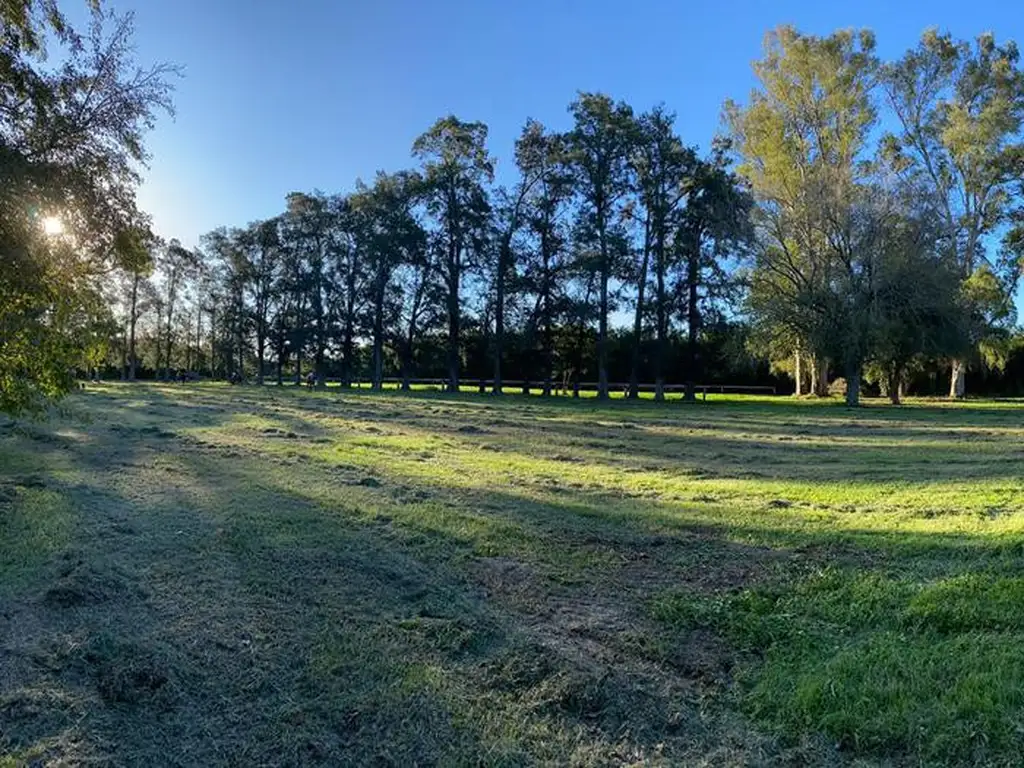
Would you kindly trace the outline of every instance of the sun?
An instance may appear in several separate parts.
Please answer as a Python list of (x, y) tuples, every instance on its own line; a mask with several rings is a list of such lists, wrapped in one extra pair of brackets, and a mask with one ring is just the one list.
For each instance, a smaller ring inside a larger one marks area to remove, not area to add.
[(42, 219), (42, 227), (45, 234), (49, 236), (58, 236), (62, 234), (64, 230), (64, 225), (60, 218), (56, 216), (47, 216)]

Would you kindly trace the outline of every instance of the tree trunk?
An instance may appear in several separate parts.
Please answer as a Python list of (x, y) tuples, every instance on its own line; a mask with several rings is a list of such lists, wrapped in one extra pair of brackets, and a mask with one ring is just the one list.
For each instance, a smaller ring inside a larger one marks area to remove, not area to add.
[(373, 368), (372, 389), (379, 391), (382, 390), (383, 371), (382, 350), (383, 342), (381, 329), (376, 329), (375, 333), (373, 355)]
[(812, 358), (812, 368), (811, 372), (812, 376), (812, 394), (819, 397), (827, 397), (829, 384), (828, 379), (828, 362), (824, 359), (815, 358)]
[(131, 302), (128, 357), (129, 361), (128, 379), (133, 382), (136, 378), (136, 370), (137, 366), (136, 351), (136, 331), (138, 316), (138, 311), (137, 307), (138, 299), (138, 289), (140, 278), (138, 274), (133, 275)]
[(502, 374), (502, 366), (504, 331), (505, 285), (505, 273), (510, 245), (503, 242), (499, 249), (496, 282), (496, 287), (494, 357), (494, 371), (493, 394), (501, 394), (503, 389)]
[(216, 378), (216, 324), (215, 325), (216, 314), (215, 310), (211, 308), (210, 313), (211, 318), (210, 325), (210, 362), (211, 380)]
[(355, 318), (356, 310), (356, 277), (358, 265), (356, 251), (352, 251), (346, 278), (345, 317), (343, 345), (342, 376), (342, 388), (350, 388), (354, 369), (353, 361), (354, 353)]
[(378, 284), (374, 302), (373, 333), (373, 357), (372, 388), (378, 391), (382, 390), (383, 369), (383, 338), (384, 332), (383, 321), (385, 290), (384, 284), (385, 282), (379, 274), (377, 282)]
[(410, 321), (403, 345), (402, 354), (402, 377), (401, 390), (407, 392), (411, 390), (411, 379), (413, 364), (414, 345), (416, 328), (415, 321), (415, 312), (419, 301), (415, 301), (413, 309), (413, 317)]
[(459, 358), (460, 312), (457, 294), (450, 292), (448, 299), (448, 326), (448, 391), (455, 393), (459, 392)]
[(128, 333), (127, 328), (122, 329), (121, 360), (121, 364), (120, 377), (122, 381), (127, 380), (128, 371), (127, 342), (127, 337)]
[(544, 360), (545, 365), (544, 376), (543, 396), (547, 397), (552, 395), (554, 359), (552, 324), (550, 258), (546, 229), (541, 235), (541, 247), (543, 264), (542, 293), (542, 309)]
[[(601, 259), (600, 273), (599, 316), (598, 343), (597, 348), (598, 356), (598, 391), (597, 396), (599, 400), (606, 400), (609, 396), (607, 365), (607, 335), (609, 298), (608, 293), (610, 267), (604, 218), (603, 214), (599, 214), (597, 224), (599, 232), (599, 239)], [(602, 206), (597, 206), (600, 211)]]
[(634, 343), (632, 357), (628, 399), (639, 399), (639, 375), (642, 335), (642, 326), (646, 283), (651, 249), (650, 244), (650, 235), (651, 229), (649, 219), (645, 224), (645, 229), (641, 270), (637, 287), (637, 302), (634, 320), (633, 337)]
[(795, 390), (794, 395), (799, 398), (802, 394), (802, 381), (803, 377), (802, 364), (802, 356), (798, 347), (795, 352), (794, 365), (794, 370)]
[(191, 316), (187, 314), (185, 324), (185, 361), (184, 370), (187, 371), (191, 370), (192, 362), (191, 326)]
[(655, 304), (656, 318), (656, 337), (654, 367), (655, 389), (654, 400), (661, 403), (665, 400), (664, 377), (664, 366), (668, 327), (668, 306), (665, 281), (666, 277), (665, 248), (665, 223), (663, 215), (659, 215), (654, 246), (655, 252), (656, 292)]
[(902, 373), (899, 368), (894, 367), (888, 378), (887, 385), (887, 394), (892, 405), (901, 405), (902, 385)]
[(263, 387), (264, 381), (265, 335), (262, 321), (257, 324), (257, 384)]
[(688, 402), (696, 402), (696, 397), (695, 389), (698, 360), (698, 332), (700, 321), (698, 302), (699, 254), (694, 246), (688, 258), (687, 273), (688, 306), (687, 363), (687, 379), (685, 399)]
[(847, 372), (846, 383), (846, 405), (849, 407), (855, 407), (859, 406), (860, 383), (861, 375), (861, 369), (859, 365), (851, 366)]
[(951, 379), (949, 397), (955, 399), (961, 399), (965, 398), (966, 392), (965, 384), (966, 370), (966, 364), (961, 360), (954, 360), (952, 364)]

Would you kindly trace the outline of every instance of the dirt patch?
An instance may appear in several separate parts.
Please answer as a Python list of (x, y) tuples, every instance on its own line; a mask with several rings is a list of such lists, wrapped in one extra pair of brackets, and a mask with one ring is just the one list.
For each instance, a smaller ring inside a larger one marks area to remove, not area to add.
[(673, 641), (668, 647), (665, 660), (685, 677), (711, 683), (725, 682), (736, 662), (735, 653), (729, 644), (721, 637), (712, 632), (701, 629), (696, 629)]
[(463, 425), (456, 429), (457, 432), (465, 434), (491, 434), (491, 431), (474, 425)]
[(520, 561), (505, 557), (487, 557), (477, 559), (471, 566), (471, 574), (485, 589), (488, 596), (492, 595), (505, 599), (520, 600), (532, 597), (542, 597), (543, 590), (540, 577), (534, 568)]
[(356, 479), (347, 479), (342, 482), (346, 485), (372, 488), (377, 488), (382, 486), (381, 480), (371, 477), (364, 477)]

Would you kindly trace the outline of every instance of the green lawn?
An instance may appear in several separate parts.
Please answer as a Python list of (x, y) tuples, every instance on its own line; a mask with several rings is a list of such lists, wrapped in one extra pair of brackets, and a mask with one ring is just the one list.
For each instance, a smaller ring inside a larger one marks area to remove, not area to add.
[(189, 385), (90, 386), (47, 423), (0, 422), (0, 764), (195, 765), (1018, 765), (1024, 740), (1024, 402), (880, 404), (852, 412), (833, 402), (714, 395), (697, 404), (415, 394)]

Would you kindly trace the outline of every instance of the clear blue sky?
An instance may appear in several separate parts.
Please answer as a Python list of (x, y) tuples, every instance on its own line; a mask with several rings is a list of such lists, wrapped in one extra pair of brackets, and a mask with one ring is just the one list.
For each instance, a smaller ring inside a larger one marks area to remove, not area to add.
[(718, 125), (724, 99), (744, 99), (752, 84), (749, 62), (758, 57), (766, 30), (790, 22), (804, 31), (821, 34), (837, 28), (867, 26), (876, 31), (880, 55), (893, 58), (915, 43), (923, 29), (935, 25), (967, 38), (986, 31), (1024, 43), (1024, 14), (1013, 0), (930, 1), (637, 0), (249, 0), (111, 0), (114, 9), (136, 11), (140, 61), (172, 61), (186, 68), (176, 94), (177, 118), (163, 120), (148, 142), (154, 157), (140, 200), (161, 234), (194, 245), (202, 233), (221, 225), (239, 225), (280, 212), (286, 192), (319, 188), (328, 192), (348, 190), (356, 178), (409, 166), (411, 141), (438, 117), (449, 113), (490, 124), (489, 146), (499, 161), (499, 179), (511, 162), (511, 145), (528, 115), (554, 128), (567, 127), (566, 107), (578, 90), (602, 90), (642, 110), (660, 101), (676, 112), (682, 137), (706, 148)]

